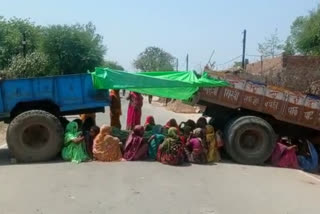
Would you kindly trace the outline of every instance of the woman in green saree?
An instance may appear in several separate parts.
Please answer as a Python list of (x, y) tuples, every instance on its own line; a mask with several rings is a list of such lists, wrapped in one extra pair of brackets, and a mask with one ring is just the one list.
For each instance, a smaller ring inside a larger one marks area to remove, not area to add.
[(82, 132), (78, 130), (78, 124), (75, 122), (71, 122), (67, 125), (64, 139), (64, 143), (61, 154), (63, 159), (63, 160), (70, 161), (76, 163), (84, 162), (85, 161), (89, 160), (89, 156), (86, 152), (84, 140), (84, 137), (82, 136)]

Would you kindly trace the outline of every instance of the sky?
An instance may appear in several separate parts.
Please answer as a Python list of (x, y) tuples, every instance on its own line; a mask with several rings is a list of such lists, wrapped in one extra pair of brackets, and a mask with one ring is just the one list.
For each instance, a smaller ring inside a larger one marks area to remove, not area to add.
[[(82, 0), (24, 0), (0, 0), (0, 16), (7, 18), (15, 17), (22, 18), (28, 18), (37, 25), (44, 25), (86, 23), (91, 22), (96, 26), (97, 32), (103, 36), (104, 44), (107, 48), (106, 59), (116, 61), (128, 70), (134, 70), (132, 63), (147, 46), (157, 46), (170, 53), (179, 60), (179, 70), (186, 70), (186, 55), (189, 54), (189, 69), (199, 70), (207, 64), (214, 49), (213, 59), (221, 70), (233, 64), (229, 61), (241, 55), (243, 30), (247, 29), (247, 55), (258, 55), (257, 45), (277, 29), (280, 40), (284, 41), (290, 33), (290, 26), (296, 17), (306, 15), (320, 3), (316, 0), (197, 0), (92, 0), (88, 1)], [(257, 57), (248, 57), (250, 61), (257, 60)]]

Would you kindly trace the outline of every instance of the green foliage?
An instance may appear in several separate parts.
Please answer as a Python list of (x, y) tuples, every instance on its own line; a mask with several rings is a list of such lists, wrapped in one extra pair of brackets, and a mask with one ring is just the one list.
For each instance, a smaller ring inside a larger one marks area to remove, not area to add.
[(114, 61), (106, 61), (103, 63), (103, 67), (106, 67), (117, 70), (124, 70), (124, 68), (116, 62)]
[(26, 57), (20, 54), (13, 57), (10, 64), (6, 69), (1, 72), (1, 77), (6, 78), (22, 78), (35, 77), (53, 75), (54, 75), (58, 74), (53, 71), (55, 70), (49, 69), (49, 61), (47, 56), (40, 52), (34, 52), (26, 55)]
[(269, 57), (269, 56), (273, 57), (281, 52), (283, 48), (283, 46), (281, 43), (281, 41), (278, 36), (277, 30), (275, 30), (275, 32), (271, 34), (269, 38), (265, 38), (265, 42), (261, 43), (258, 44), (258, 51), (261, 55), (265, 57)]
[(147, 47), (143, 52), (139, 54), (138, 58), (133, 63), (135, 68), (140, 70), (143, 71), (170, 71), (174, 70), (174, 62), (175, 58), (169, 53), (157, 47)]
[(54, 67), (58, 69), (60, 74), (65, 74), (84, 73), (88, 70), (93, 70), (94, 68), (103, 64), (103, 55), (105, 54), (106, 50), (102, 43), (102, 37), (98, 34), (95, 33), (96, 29), (92, 23), (85, 25), (80, 25), (78, 24), (69, 26), (65, 25), (55, 25), (45, 28), (44, 32), (44, 36), (43, 40), (42, 47), (43, 52), (47, 54), (50, 59), (50, 64)]
[(241, 67), (242, 67), (242, 62), (238, 61), (235, 61), (233, 65), (234, 68)]
[(37, 48), (39, 44), (39, 40), (41, 40), (41, 29), (33, 24), (27, 19), (22, 19), (14, 18), (7, 20), (1, 17), (0, 18), (0, 70), (5, 68), (10, 64), (13, 57), (19, 54), (23, 54), (23, 35), (25, 35), (26, 42), (25, 46), (26, 54), (34, 52)]
[(48, 75), (63, 74), (84, 73), (95, 68), (103, 64), (103, 59), (106, 49), (103, 45), (102, 37), (96, 33), (95, 26), (91, 23), (84, 25), (77, 24), (75, 25), (55, 25), (47, 27), (38, 26), (26, 19), (13, 18), (8, 20), (0, 16), (0, 69), (2, 76), (9, 78), (43, 76)]
[(292, 38), (292, 42), (295, 50), (299, 53), (306, 55), (320, 55), (320, 9), (318, 8), (317, 10), (311, 11), (309, 15), (304, 17), (298, 17), (293, 23), (291, 27), (291, 33), (290, 37)]
[(291, 37), (288, 37), (283, 48), (284, 54), (284, 55), (288, 56), (292, 56), (295, 55), (295, 49), (294, 44)]

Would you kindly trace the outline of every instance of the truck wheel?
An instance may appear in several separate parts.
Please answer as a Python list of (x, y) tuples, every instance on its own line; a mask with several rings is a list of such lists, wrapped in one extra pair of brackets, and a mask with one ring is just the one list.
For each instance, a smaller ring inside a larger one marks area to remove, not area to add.
[(63, 130), (60, 121), (53, 115), (47, 112), (39, 110), (32, 110), (23, 113), (14, 118), (10, 124), (7, 130), (7, 140), (8, 146), (11, 152), (16, 159), (21, 162), (27, 162), (46, 161), (51, 159), (55, 157), (60, 150), (63, 144)]
[(265, 162), (270, 156), (273, 150), (276, 140), (275, 132), (270, 124), (266, 121), (258, 117), (252, 116), (244, 116), (239, 118), (235, 119), (228, 124), (225, 130), (225, 144), (226, 150), (231, 157), (237, 162), (245, 164), (261, 164)]

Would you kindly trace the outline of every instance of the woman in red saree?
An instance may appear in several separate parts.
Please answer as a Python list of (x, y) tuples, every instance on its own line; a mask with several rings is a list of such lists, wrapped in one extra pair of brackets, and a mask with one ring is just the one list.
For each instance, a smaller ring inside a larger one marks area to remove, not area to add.
[(143, 137), (144, 131), (144, 127), (140, 125), (136, 125), (133, 131), (128, 138), (125, 147), (124, 152), (124, 156), (123, 156), (125, 160), (130, 161), (143, 160), (147, 158), (148, 146), (149, 145), (145, 142), (144, 141)]
[(141, 116), (142, 112), (141, 111), (143, 104), (143, 98), (141, 94), (134, 92), (130, 92), (128, 97), (129, 103), (127, 115), (127, 130), (132, 130), (136, 125), (140, 125), (141, 123)]

